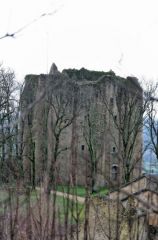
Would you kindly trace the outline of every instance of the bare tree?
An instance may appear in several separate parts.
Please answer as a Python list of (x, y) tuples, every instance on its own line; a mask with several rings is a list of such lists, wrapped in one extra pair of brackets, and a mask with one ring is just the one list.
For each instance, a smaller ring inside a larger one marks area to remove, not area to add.
[(98, 164), (102, 154), (101, 141), (103, 140), (102, 138), (102, 134), (104, 131), (104, 126), (105, 122), (102, 118), (103, 114), (98, 111), (98, 106), (94, 103), (92, 101), (88, 101), (88, 102), (86, 106), (85, 114), (83, 124), (83, 136), (85, 140), (88, 152), (86, 161), (88, 161), (88, 167), (87, 171), (88, 176), (90, 173), (90, 189), (91, 193), (95, 192), (97, 190), (95, 185), (96, 183), (97, 177), (97, 173), (99, 172), (98, 168)]
[(13, 164), (13, 155), (15, 155), (15, 141), (14, 143), (16, 132), (16, 123), (15, 125), (17, 114), (17, 109), (18, 105), (17, 100), (18, 99), (17, 84), (16, 84), (14, 72), (9, 69), (6, 69), (1, 66), (0, 71), (0, 124), (0, 137), (1, 159), (1, 166), (3, 169), (4, 178), (8, 179), (12, 164)]
[(133, 174), (138, 176), (141, 171), (142, 147), (141, 143), (142, 139), (143, 116), (145, 112), (147, 105), (147, 100), (143, 98), (143, 92), (139, 84), (136, 79), (130, 79), (129, 77), (128, 81), (127, 86), (123, 85), (118, 85), (117, 91), (116, 89), (112, 98), (108, 99), (106, 94), (102, 93), (103, 102), (106, 110), (109, 115), (109, 119), (110, 125), (109, 129), (112, 140), (114, 145), (113, 152), (118, 160), (118, 166), (122, 172), (123, 179), (119, 180), (127, 183), (131, 179)]
[[(52, 146), (49, 147), (52, 149), (48, 149), (52, 154), (51, 160), (48, 164), (48, 184), (49, 192), (52, 187), (54, 188), (56, 183), (57, 173), (57, 162), (59, 155), (71, 148), (69, 144), (65, 146), (62, 144), (62, 139), (64, 131), (69, 128), (72, 124), (76, 116), (74, 113), (73, 109), (73, 105), (74, 105), (76, 91), (75, 90), (76, 86), (71, 82), (66, 82), (66, 81), (62, 83), (60, 81), (54, 86), (53, 87), (53, 92), (52, 89), (48, 93), (48, 98), (49, 114), (51, 118), (50, 120), (50, 124), (48, 126), (48, 131), (53, 133), (52, 134), (53, 142)], [(49, 121), (49, 117), (48, 115), (48, 119)]]
[(153, 85), (152, 83), (149, 87), (148, 85), (148, 90), (146, 93), (146, 97), (149, 99), (147, 108), (146, 113), (147, 111), (147, 117), (145, 123), (145, 129), (147, 132), (147, 139), (148, 149), (151, 150), (151, 151), (158, 161), (158, 103), (157, 92), (158, 84)]

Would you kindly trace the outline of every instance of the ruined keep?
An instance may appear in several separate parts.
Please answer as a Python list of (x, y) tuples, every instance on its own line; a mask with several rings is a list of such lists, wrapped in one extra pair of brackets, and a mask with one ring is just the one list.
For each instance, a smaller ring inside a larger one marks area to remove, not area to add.
[[(141, 168), (141, 161), (142, 139), (140, 123), (141, 122), (140, 115), (142, 103), (142, 90), (136, 78), (132, 77), (123, 78), (115, 75), (113, 71), (106, 72), (90, 71), (83, 68), (79, 70), (69, 69), (59, 72), (54, 63), (49, 74), (33, 75), (27, 75), (25, 79), (25, 85), (21, 97), (21, 134), (24, 175), (27, 181), (37, 183), (43, 180), (45, 172), (52, 167), (57, 177), (57, 181), (66, 183), (69, 181), (82, 185), (87, 181), (92, 181), (95, 188), (109, 184), (115, 185), (124, 181), (124, 172), (127, 154), (123, 152), (123, 143), (122, 139), (125, 138), (134, 147), (129, 154), (131, 158), (127, 165), (132, 164), (130, 178), (136, 177), (140, 174)], [(139, 120), (139, 126), (136, 127), (137, 133), (135, 131), (128, 133), (129, 129), (133, 127)], [(129, 108), (131, 99), (135, 99), (133, 110)], [(130, 145), (126, 147), (126, 152), (130, 151)], [(123, 133), (126, 136), (121, 136), (121, 131), (128, 131)], [(123, 122), (127, 117), (127, 123)], [(120, 125), (122, 130), (119, 130)]]

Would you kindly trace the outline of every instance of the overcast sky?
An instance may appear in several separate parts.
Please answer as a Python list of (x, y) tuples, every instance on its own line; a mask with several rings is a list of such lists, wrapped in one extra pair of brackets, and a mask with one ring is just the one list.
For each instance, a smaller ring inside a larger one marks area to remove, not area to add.
[(140, 78), (153, 79), (158, 80), (158, 0), (0, 0), (0, 37), (7, 33), (12, 33), (37, 18), (44, 13), (53, 13), (53, 15), (42, 17), (38, 20), (17, 34), (15, 39), (9, 38), (0, 39), (0, 62), (3, 62), (4, 66), (8, 66), (14, 69), (20, 81), (27, 74), (32, 73), (39, 74), (48, 72), (52, 62), (55, 62), (59, 69), (70, 68), (79, 68), (84, 67), (90, 69), (107, 71), (111, 69), (121, 76), (134, 75)]

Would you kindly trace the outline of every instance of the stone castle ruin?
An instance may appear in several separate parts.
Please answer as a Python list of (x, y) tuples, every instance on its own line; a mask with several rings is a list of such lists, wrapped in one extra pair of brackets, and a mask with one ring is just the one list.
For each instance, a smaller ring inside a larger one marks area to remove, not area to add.
[(116, 185), (139, 175), (141, 170), (141, 152), (142, 148), (141, 123), (142, 90), (136, 78), (132, 77), (123, 78), (115, 75), (113, 71), (106, 72), (90, 71), (83, 68), (79, 70), (73, 69), (69, 69), (59, 72), (54, 63), (49, 74), (33, 75), (27, 75), (25, 79), (25, 85), (21, 97), (21, 134), (24, 175), (28, 182), (32, 182), (36, 184), (44, 179), (45, 172), (50, 171), (56, 176), (56, 180), (60, 183), (74, 182), (79, 185), (90, 184), (95, 188), (107, 185)]

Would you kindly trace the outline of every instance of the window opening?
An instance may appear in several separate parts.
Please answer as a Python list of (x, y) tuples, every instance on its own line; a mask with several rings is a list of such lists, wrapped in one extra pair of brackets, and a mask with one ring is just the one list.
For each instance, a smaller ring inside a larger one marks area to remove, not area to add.
[(110, 100), (110, 104), (113, 105), (114, 101), (114, 100), (111, 96)]
[(117, 165), (113, 165), (112, 168), (112, 180), (116, 181), (118, 177), (118, 166)]
[(81, 149), (83, 152), (84, 149), (84, 145), (81, 145)]

